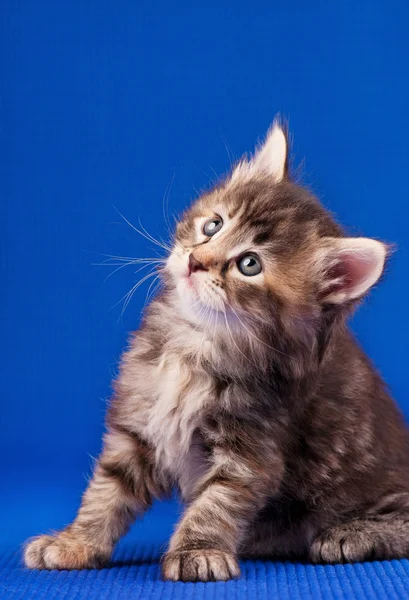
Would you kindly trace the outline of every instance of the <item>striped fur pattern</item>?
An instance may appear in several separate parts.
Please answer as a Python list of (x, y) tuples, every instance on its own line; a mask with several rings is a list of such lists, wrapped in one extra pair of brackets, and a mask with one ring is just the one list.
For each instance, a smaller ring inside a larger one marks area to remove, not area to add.
[[(277, 121), (253, 158), (242, 160), (229, 177), (201, 196), (181, 218), (163, 274), (164, 292), (149, 305), (140, 330), (134, 333), (124, 354), (108, 415), (103, 450), (75, 521), (61, 533), (35, 539), (25, 547), (25, 562), (29, 568), (70, 569), (97, 567), (107, 562), (115, 544), (135, 518), (146, 512), (154, 498), (163, 498), (177, 488), (187, 507), (163, 558), (164, 579), (190, 581), (226, 580), (239, 575), (238, 556), (299, 558), (330, 563), (409, 556), (409, 442), (400, 414), (381, 379), (344, 324), (349, 314), (382, 273), (388, 248), (376, 240), (348, 237), (314, 196), (288, 179), (287, 135)], [(258, 260), (262, 270), (249, 276), (240, 269), (241, 260), (250, 255)], [(219, 230), (210, 236), (204, 227), (213, 219)]]

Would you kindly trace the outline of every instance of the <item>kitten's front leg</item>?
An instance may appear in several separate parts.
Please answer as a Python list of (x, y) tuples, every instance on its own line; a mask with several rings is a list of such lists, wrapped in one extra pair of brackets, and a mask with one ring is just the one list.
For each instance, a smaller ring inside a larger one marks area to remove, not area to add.
[(264, 505), (267, 497), (277, 492), (283, 472), (283, 462), (277, 452), (265, 459), (265, 455), (253, 454), (254, 448), (248, 449), (238, 455), (232, 448), (218, 448), (213, 467), (199, 484), (195, 499), (187, 509), (171, 541), (169, 549), (163, 559), (162, 570), (165, 579), (176, 581), (204, 581), (227, 580), (239, 576), (240, 572), (237, 560), (237, 548), (249, 522)]
[(76, 569), (100, 567), (107, 562), (117, 541), (126, 531), (136, 516), (143, 513), (151, 504), (152, 496), (160, 496), (166, 492), (164, 485), (155, 472), (152, 459), (152, 452), (146, 443), (131, 433), (124, 430), (113, 430), (106, 435), (104, 449), (98, 461), (90, 484), (84, 495), (80, 509), (74, 522), (64, 530), (54, 535), (46, 535), (36, 538), (26, 546), (24, 556), (26, 566), (30, 568), (43, 569)]

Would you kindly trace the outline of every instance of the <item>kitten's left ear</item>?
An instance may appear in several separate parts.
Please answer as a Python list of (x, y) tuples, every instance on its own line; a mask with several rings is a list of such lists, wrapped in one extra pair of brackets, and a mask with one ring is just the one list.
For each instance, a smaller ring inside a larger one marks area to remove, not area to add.
[(383, 271), (387, 252), (387, 245), (373, 239), (363, 238), (325, 238), (320, 249), (315, 254), (315, 264), (319, 272), (319, 295), (322, 303), (339, 304), (361, 297), (377, 282)]
[(249, 165), (252, 172), (258, 172), (272, 175), (277, 182), (281, 181), (286, 177), (288, 169), (288, 142), (286, 130), (277, 118), (273, 123), (267, 134), (264, 142), (257, 150)]

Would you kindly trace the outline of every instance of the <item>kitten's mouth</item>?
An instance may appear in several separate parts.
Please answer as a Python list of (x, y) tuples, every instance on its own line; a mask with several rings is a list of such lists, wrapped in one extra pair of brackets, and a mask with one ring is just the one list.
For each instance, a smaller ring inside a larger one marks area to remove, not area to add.
[(180, 276), (177, 286), (180, 297), (184, 301), (192, 300), (197, 301), (200, 297), (199, 288), (198, 290), (197, 282), (194, 282), (193, 278), (187, 273)]
[(182, 277), (183, 280), (189, 289), (191, 289), (197, 292), (196, 286), (192, 277), (189, 273)]
[(180, 298), (183, 304), (195, 313), (202, 311), (209, 310), (217, 311), (222, 309), (219, 298), (215, 297), (210, 285), (205, 281), (201, 281), (193, 274), (185, 273), (179, 277), (179, 282), (177, 286)]

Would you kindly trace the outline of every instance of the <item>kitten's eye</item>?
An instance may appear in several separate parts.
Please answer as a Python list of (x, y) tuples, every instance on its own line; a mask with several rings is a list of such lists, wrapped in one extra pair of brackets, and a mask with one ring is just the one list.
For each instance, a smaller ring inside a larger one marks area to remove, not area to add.
[(219, 217), (214, 217), (205, 222), (203, 226), (203, 232), (206, 236), (211, 237), (221, 229), (223, 225), (223, 220)]
[(252, 254), (248, 254), (241, 257), (237, 262), (237, 266), (239, 270), (243, 275), (248, 276), (254, 276), (258, 274), (262, 271), (262, 267), (260, 259), (256, 255)]

